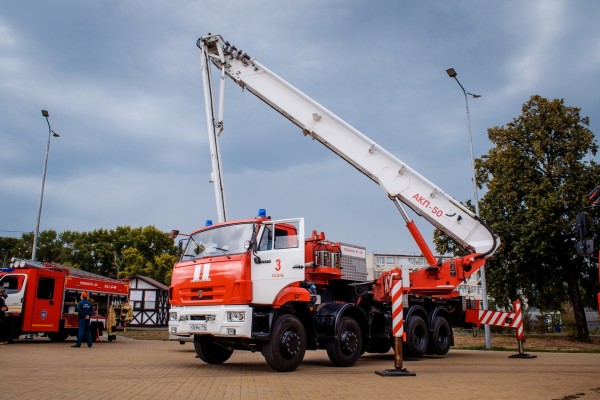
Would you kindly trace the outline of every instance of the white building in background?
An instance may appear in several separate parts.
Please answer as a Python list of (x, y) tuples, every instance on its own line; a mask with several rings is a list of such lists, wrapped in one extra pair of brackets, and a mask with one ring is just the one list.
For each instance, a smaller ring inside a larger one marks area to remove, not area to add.
[[(427, 267), (427, 263), (423, 254), (417, 254), (385, 252), (373, 252), (367, 254), (366, 264), (367, 274), (367, 280), (372, 280), (377, 278), (385, 271), (397, 268), (406, 269), (410, 271)], [(458, 290), (461, 295), (466, 296), (470, 296), (478, 300), (482, 300), (482, 289), (480, 285), (480, 275), (477, 271), (464, 283), (458, 286)], [(446, 256), (436, 256), (436, 260), (440, 258), (444, 261), (451, 258)]]

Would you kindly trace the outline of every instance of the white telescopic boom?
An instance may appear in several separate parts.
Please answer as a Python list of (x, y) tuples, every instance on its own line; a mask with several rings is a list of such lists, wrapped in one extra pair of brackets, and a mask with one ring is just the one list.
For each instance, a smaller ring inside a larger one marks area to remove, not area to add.
[(252, 93), (276, 110), (302, 129), (303, 134), (317, 140), (378, 184), (392, 200), (398, 199), (443, 232), (452, 238), (464, 248), (486, 258), (492, 255), (501, 243), (488, 226), (473, 213), (420, 174), (347, 123), (249, 56), (228, 43), (219, 35), (209, 35), (198, 39), (198, 46), (213, 64), (244, 89)]

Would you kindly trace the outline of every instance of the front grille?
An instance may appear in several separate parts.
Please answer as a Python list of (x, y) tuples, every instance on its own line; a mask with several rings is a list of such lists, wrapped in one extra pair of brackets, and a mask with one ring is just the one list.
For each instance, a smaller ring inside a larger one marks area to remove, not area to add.
[(187, 301), (191, 301), (195, 302), (224, 301), (225, 286), (215, 286), (215, 287), (211, 287), (195, 288), (189, 289), (182, 293), (182, 298)]

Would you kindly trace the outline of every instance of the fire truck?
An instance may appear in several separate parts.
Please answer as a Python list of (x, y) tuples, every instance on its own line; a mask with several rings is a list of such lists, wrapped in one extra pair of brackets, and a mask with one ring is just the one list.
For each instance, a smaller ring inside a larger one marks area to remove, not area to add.
[[(404, 352), (411, 357), (421, 357), (427, 354), (445, 355), (453, 343), (452, 327), (465, 325), (466, 307), (477, 305), (458, 294), (457, 286), (480, 269), (500, 245), (500, 241), (484, 221), (413, 169), (312, 99), (218, 35), (208, 35), (197, 40), (201, 55), (208, 130), (219, 222), (211, 223), (180, 240), (181, 257), (173, 269), (170, 291), (169, 329), (172, 337), (193, 338), (196, 353), (201, 360), (212, 365), (227, 362), (234, 350), (261, 351), (271, 369), (282, 372), (293, 371), (301, 364), (306, 350), (325, 349), (334, 366), (351, 367), (363, 353), (387, 353), (394, 345), (391, 293), (391, 279), (402, 278), (405, 337)], [(344, 274), (343, 253), (340, 242), (327, 238), (324, 232), (306, 230), (303, 218), (273, 219), (262, 209), (255, 218), (227, 221), (221, 177), (221, 161), (217, 138), (223, 131), (224, 82), (226, 77), (263, 101), (299, 127), (304, 136), (321, 143), (379, 185), (397, 208), (428, 264), (426, 268), (410, 272), (404, 269), (389, 270), (373, 281), (356, 280)], [(449, 236), (466, 250), (469, 255), (443, 261), (436, 259), (404, 206), (408, 207)], [(213, 88), (212, 65), (219, 71), (220, 88)], [(221, 97), (215, 102), (213, 93)]]
[[(581, 209), (576, 217), (577, 243), (576, 247), (578, 255), (582, 256), (591, 257), (594, 253), (594, 240), (589, 238), (590, 230), (589, 224), (590, 224), (587, 214), (584, 210), (600, 209), (600, 186), (595, 186), (588, 194), (588, 198), (592, 204)], [(597, 255), (599, 282), (599, 289), (600, 287), (600, 251), (599, 249)], [(600, 289), (597, 294), (598, 310), (598, 314), (600, 318)]]
[[(5, 301), (8, 308), (5, 319), (2, 324), (3, 335), (12, 341), (21, 335), (44, 333), (51, 341), (65, 341), (68, 336), (76, 336), (78, 332), (78, 316), (76, 308), (82, 292), (87, 292), (96, 312), (91, 318), (90, 327), (94, 342), (102, 334), (103, 330), (112, 328), (107, 325), (107, 320), (111, 307), (125, 303), (128, 297), (129, 287), (127, 282), (108, 278), (63, 265), (13, 258), (9, 267), (0, 270), (0, 285), (5, 289), (8, 296)], [(115, 336), (109, 334), (109, 340), (115, 340)]]

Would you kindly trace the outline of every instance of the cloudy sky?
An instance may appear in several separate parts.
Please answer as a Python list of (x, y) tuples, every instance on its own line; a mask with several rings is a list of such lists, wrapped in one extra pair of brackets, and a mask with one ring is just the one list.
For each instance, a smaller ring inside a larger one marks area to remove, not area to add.
[[(61, 136), (51, 140), (41, 225), (44, 229), (85, 231), (122, 226), (154, 226), (167, 232), (174, 228), (188, 232), (217, 217), (213, 187), (210, 183), (210, 163), (197, 38), (216, 32), (371, 138), (461, 202), (472, 197), (471, 166), (464, 95), (457, 83), (444, 72), (452, 66), (466, 90), (483, 96), (469, 101), (475, 156), (488, 152), (487, 128), (505, 125), (520, 114), (522, 105), (533, 95), (564, 99), (566, 105), (580, 107), (595, 133), (600, 130), (600, 3), (593, 1), (443, 1), (275, 0), (253, 1), (54, 0), (5, 1), (0, 10), (0, 235), (17, 237), (35, 228), (49, 126), (39, 110), (49, 110), (51, 128)], [(302, 136), (298, 128), (248, 93), (228, 81), (225, 110), (225, 133), (220, 137), (229, 219), (254, 217), (258, 208), (265, 208), (273, 218), (305, 217), (307, 229), (325, 231), (329, 239), (366, 246), (368, 251), (416, 251), (396, 208), (379, 187), (319, 144)], [(414, 217), (428, 240), (432, 230), (424, 219)]]

